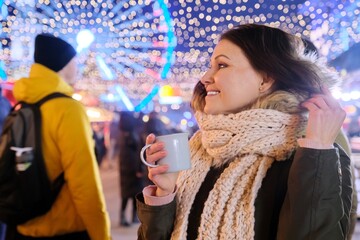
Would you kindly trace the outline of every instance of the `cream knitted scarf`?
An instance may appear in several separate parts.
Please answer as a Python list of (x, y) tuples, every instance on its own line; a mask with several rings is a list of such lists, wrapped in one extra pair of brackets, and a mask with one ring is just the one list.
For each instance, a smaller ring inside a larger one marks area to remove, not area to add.
[(197, 112), (196, 116), (201, 131), (197, 132), (190, 141), (192, 160), (192, 168), (181, 173), (178, 180), (177, 213), (172, 239), (186, 239), (186, 235), (189, 213), (196, 194), (211, 166), (220, 166), (229, 161), (229, 166), (225, 169), (217, 181), (209, 195), (204, 207), (199, 228), (198, 239), (210, 240), (221, 239), (254, 239), (254, 202), (263, 179), (268, 169), (275, 160), (279, 161), (288, 159), (296, 146), (296, 140), (304, 129), (305, 121), (300, 115), (284, 113), (276, 110), (266, 109), (251, 109), (236, 114), (224, 115), (208, 115)]

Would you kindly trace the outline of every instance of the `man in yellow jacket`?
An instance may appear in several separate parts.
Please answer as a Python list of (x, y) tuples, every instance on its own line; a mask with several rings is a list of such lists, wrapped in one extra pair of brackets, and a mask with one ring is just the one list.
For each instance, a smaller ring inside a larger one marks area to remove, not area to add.
[[(45, 239), (74, 239), (79, 240), (83, 239), (102, 240), (110, 239), (110, 223), (105, 204), (99, 172), (94, 153), (94, 144), (91, 127), (83, 105), (78, 101), (68, 98), (56, 98), (45, 103), (41, 106), (42, 118), (42, 144), (46, 167), (50, 180), (53, 181), (60, 174), (64, 172), (65, 183), (51, 209), (45, 214), (16, 227), (18, 239), (43, 239), (40, 237), (48, 237)], [(31, 68), (29, 77), (20, 79), (14, 84), (14, 95), (16, 99), (31, 103), (36, 102), (50, 93), (59, 92), (72, 96), (73, 90), (71, 86), (74, 82), (77, 73), (76, 52), (73, 47), (62, 39), (46, 34), (39, 34), (35, 40), (35, 46), (34, 63)]]

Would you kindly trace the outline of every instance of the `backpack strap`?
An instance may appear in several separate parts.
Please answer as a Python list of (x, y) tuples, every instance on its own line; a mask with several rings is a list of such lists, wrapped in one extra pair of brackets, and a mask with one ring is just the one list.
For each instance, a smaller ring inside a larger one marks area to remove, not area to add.
[[(39, 121), (34, 124), (38, 125), (36, 127), (37, 131), (40, 131), (35, 135), (40, 139), (36, 139), (37, 142), (41, 142), (41, 134), (40, 135), (41, 127), (41, 120), (40, 115), (41, 117), (40, 110), (40, 106), (46, 102), (52, 99), (61, 97), (70, 98), (72, 98), (71, 97), (65, 94), (58, 92), (54, 92), (44, 97), (34, 104), (35, 106), (36, 104), (37, 108), (35, 108), (35, 112), (39, 117), (40, 121)], [(54, 181), (52, 185), (51, 186), (53, 192), (53, 196), (50, 196), (54, 199), (52, 200), (54, 201), (61, 189), (65, 181), (64, 178), (64, 172), (62, 172)], [(41, 145), (39, 146), (40, 150), (39, 152), (42, 152), (42, 147)]]
[(35, 104), (39, 107), (44, 103), (49, 100), (56, 98), (62, 97), (71, 98), (71, 97), (65, 94), (59, 92), (56, 92), (52, 93), (44, 97), (37, 102)]

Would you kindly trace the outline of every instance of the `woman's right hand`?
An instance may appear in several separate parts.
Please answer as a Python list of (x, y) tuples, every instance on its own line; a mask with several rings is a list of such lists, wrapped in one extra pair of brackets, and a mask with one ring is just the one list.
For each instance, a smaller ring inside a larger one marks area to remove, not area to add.
[(332, 95), (328, 88), (322, 85), (322, 94), (318, 94), (314, 95), (306, 101), (302, 103), (302, 106), (308, 109), (309, 113), (308, 122), (306, 130), (306, 138), (311, 140), (317, 143), (318, 147), (316, 148), (324, 149), (332, 147), (337, 135), (339, 134), (341, 127), (346, 116), (346, 112), (342, 108), (340, 104)]
[[(179, 173), (178, 172), (172, 173), (166, 173), (169, 167), (168, 165), (163, 165), (156, 167), (148, 167), (148, 172), (149, 172), (148, 176), (151, 181), (157, 186), (156, 195), (160, 197), (165, 196), (174, 192), (177, 178)], [(164, 148), (164, 142), (155, 142), (155, 134), (149, 134), (146, 139), (146, 144), (152, 144), (146, 151), (146, 161), (151, 164), (155, 164), (159, 160), (168, 154)]]

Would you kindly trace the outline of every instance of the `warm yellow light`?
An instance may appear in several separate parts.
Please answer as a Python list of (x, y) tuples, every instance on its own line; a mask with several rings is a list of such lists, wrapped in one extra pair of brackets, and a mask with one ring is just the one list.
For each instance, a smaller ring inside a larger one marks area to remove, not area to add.
[(161, 88), (159, 92), (160, 97), (173, 96), (173, 88), (169, 85), (165, 85), (162, 87)]
[(80, 101), (82, 100), (82, 95), (77, 93), (74, 93), (72, 96), (73, 99)]

